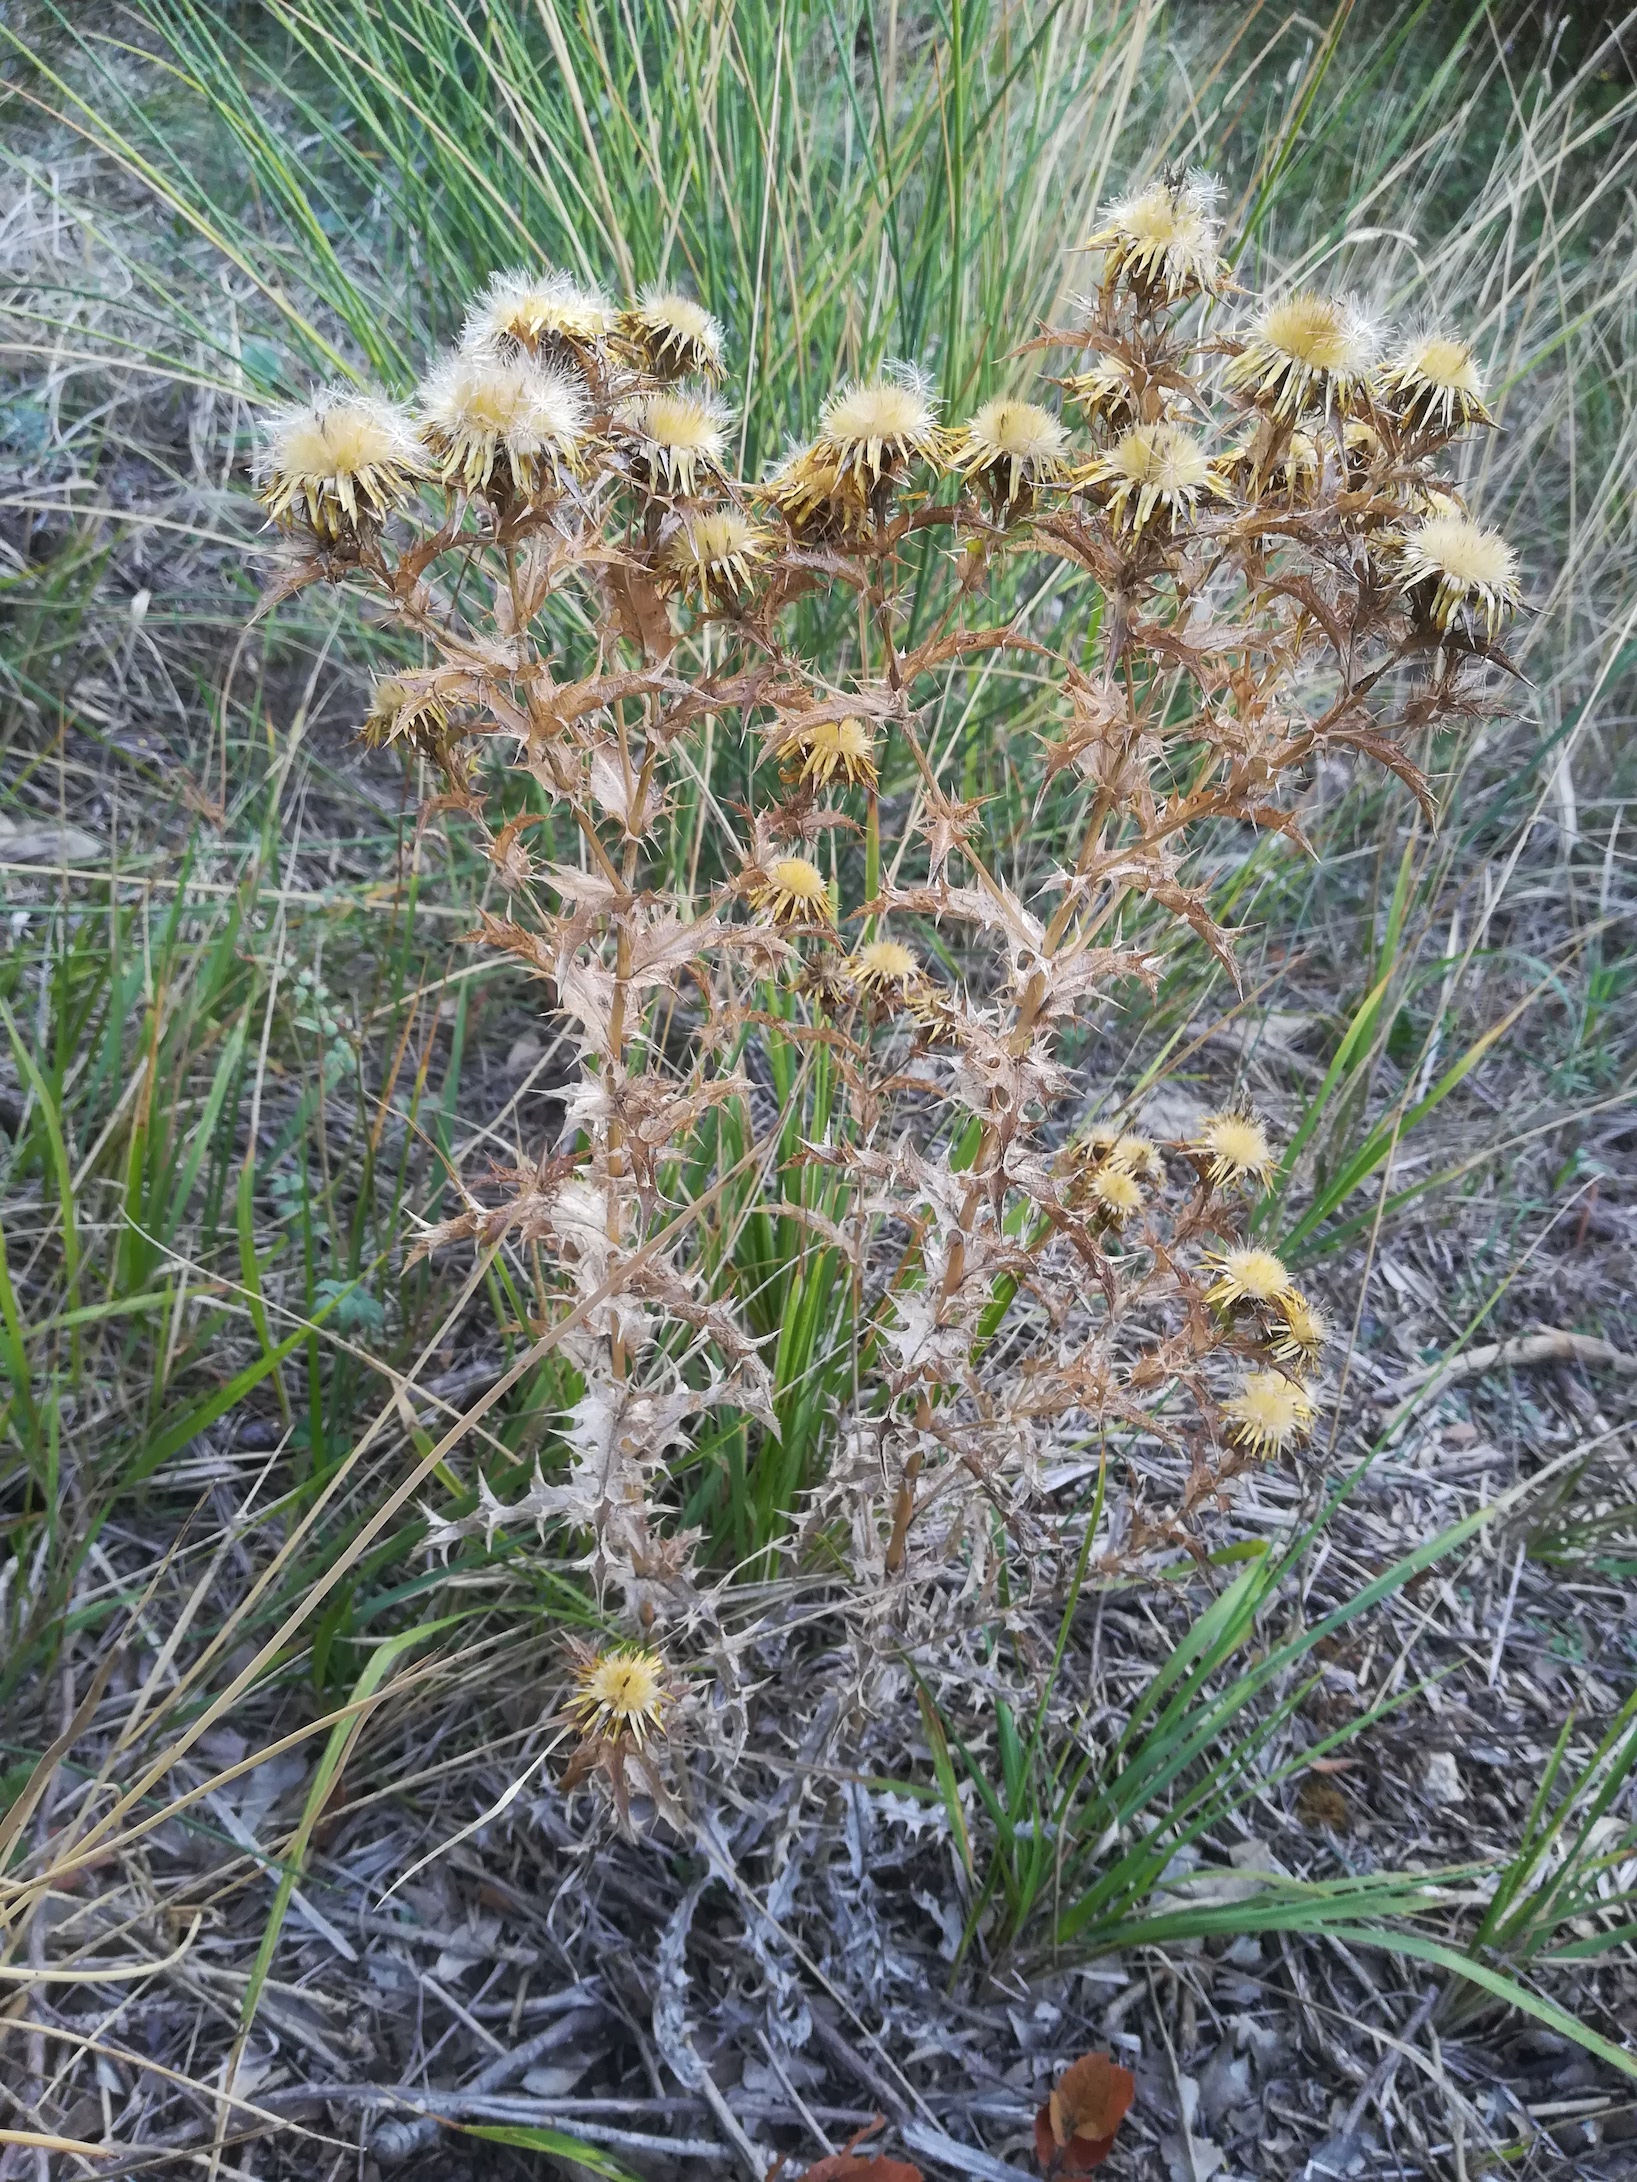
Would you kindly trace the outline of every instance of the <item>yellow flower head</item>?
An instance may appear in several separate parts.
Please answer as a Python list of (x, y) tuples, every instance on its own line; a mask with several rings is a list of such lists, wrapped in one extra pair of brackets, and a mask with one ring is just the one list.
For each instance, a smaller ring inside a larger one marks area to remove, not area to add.
[(998, 503), (1009, 507), (1042, 486), (1062, 481), (1068, 474), (1068, 435), (1063, 425), (1051, 412), (1036, 404), (1002, 397), (986, 402), (957, 433), (951, 451), (953, 468), (965, 477), (981, 480)]
[(1112, 351), (1099, 353), (1089, 369), (1063, 379), (1064, 390), (1090, 420), (1118, 429), (1126, 429), (1140, 420), (1139, 385), (1134, 364), (1126, 357)]
[(678, 390), (643, 393), (623, 406), (619, 418), (629, 435), (635, 460), (654, 488), (692, 496), (701, 480), (721, 477), (729, 413), (714, 397)]
[(1164, 422), (1134, 426), (1109, 453), (1088, 464), (1079, 474), (1081, 482), (1098, 490), (1112, 522), (1140, 533), (1156, 517), (1158, 528), (1167, 529), (1196, 514), (1200, 493), (1223, 495), (1227, 489), (1219, 470), (1196, 437), (1181, 426)]
[(1290, 433), (1283, 452), (1271, 467), (1270, 482), (1282, 489), (1291, 503), (1309, 496), (1317, 486), (1319, 474), (1319, 448), (1313, 437), (1302, 430)]
[(1253, 1115), (1235, 1110), (1207, 1116), (1201, 1126), (1199, 1139), (1193, 1150), (1210, 1158), (1209, 1177), (1214, 1186), (1242, 1186), (1251, 1182), (1264, 1189), (1271, 1180), (1278, 1162), (1263, 1124)]
[(863, 990), (874, 993), (892, 992), (898, 998), (907, 998), (921, 983), (922, 973), (917, 959), (909, 948), (892, 939), (879, 939), (866, 944), (848, 958), (847, 969), (854, 983)]
[(1353, 303), (1303, 290), (1268, 307), (1255, 322), (1241, 354), (1230, 363), (1223, 377), (1227, 387), (1242, 389), (1281, 420), (1288, 421), (1308, 407), (1344, 409), (1365, 382), (1378, 345), (1376, 331)]
[(1493, 642), (1506, 616), (1521, 602), (1518, 555), (1499, 532), (1480, 525), (1459, 512), (1434, 515), (1403, 538), (1399, 571), (1399, 585), (1406, 594), (1419, 594), (1419, 603), (1430, 603), (1431, 620), (1440, 631), (1447, 631), (1458, 616), (1481, 623), (1486, 639)]
[(822, 720), (800, 727), (788, 748), (800, 758), (799, 773), (801, 778), (823, 787), (839, 775), (848, 785), (873, 785), (877, 778), (873, 739), (864, 722), (854, 716), (836, 720)]
[(1101, 226), (1083, 247), (1104, 251), (1104, 287), (1122, 281), (1147, 302), (1171, 304), (1194, 292), (1221, 293), (1228, 271), (1219, 253), (1220, 227), (1215, 210), (1219, 188), (1211, 177), (1195, 173), (1180, 182), (1158, 181), (1143, 190), (1118, 199), (1106, 209)]
[(1126, 1132), (1114, 1137), (1104, 1155), (1109, 1166), (1146, 1179), (1158, 1181), (1164, 1178), (1164, 1166), (1158, 1149), (1150, 1139), (1138, 1134)]
[(282, 410), (269, 424), (260, 497), (275, 522), (288, 529), (304, 522), (321, 540), (330, 541), (377, 525), (409, 496), (413, 480), (427, 475), (425, 456), (412, 419), (404, 408), (380, 398), (343, 389), (318, 392), (309, 403)]
[(595, 291), (583, 288), (563, 271), (538, 274), (518, 269), (496, 273), (468, 313), (461, 344), (464, 349), (490, 353), (504, 359), (523, 355), (591, 362), (598, 357), (615, 325), (615, 313), (606, 299)]
[(632, 1742), (640, 1749), (651, 1730), (665, 1731), (664, 1715), (671, 1698), (663, 1659), (655, 1651), (635, 1646), (624, 1646), (595, 1653), (583, 1659), (576, 1667), (576, 1686), (566, 1709), (585, 1737)]
[(776, 860), (769, 869), (753, 873), (747, 891), (754, 906), (767, 910), (775, 923), (818, 923), (833, 927), (834, 915), (824, 877), (813, 862), (803, 856), (789, 856)]
[(1349, 482), (1359, 488), (1366, 481), (1372, 467), (1383, 451), (1383, 441), (1375, 426), (1362, 418), (1349, 418), (1344, 425), (1343, 437)]
[(1087, 1186), (1089, 1196), (1114, 1225), (1120, 1226), (1133, 1214), (1140, 1210), (1143, 1203), (1143, 1192), (1135, 1174), (1125, 1167), (1109, 1164), (1097, 1170), (1092, 1176)]
[(362, 739), (371, 747), (382, 747), (402, 737), (440, 733), (448, 724), (448, 711), (444, 699), (426, 676), (389, 674), (378, 677), (373, 686), (370, 702), (361, 731)]
[(822, 408), (819, 432), (810, 453), (814, 463), (832, 465), (840, 479), (853, 478), (872, 488), (886, 476), (904, 471), (915, 458), (937, 466), (944, 458), (947, 435), (938, 427), (933, 399), (922, 376), (906, 369), (868, 383), (851, 383), (829, 396)]
[(1290, 1277), (1281, 1260), (1271, 1252), (1258, 1247), (1237, 1247), (1225, 1251), (1208, 1262), (1214, 1277), (1207, 1293), (1207, 1302), (1225, 1311), (1242, 1302), (1257, 1306), (1276, 1306), (1293, 1291)]
[(1310, 1387), (1279, 1372), (1249, 1372), (1238, 1392), (1223, 1403), (1223, 1412), (1230, 1421), (1230, 1437), (1238, 1445), (1261, 1457), (1277, 1457), (1306, 1435), (1316, 1414), (1316, 1405)]
[(620, 313), (619, 330), (624, 347), (647, 370), (658, 377), (673, 378), (694, 374), (716, 381), (724, 370), (725, 335), (720, 322), (693, 299), (675, 290), (646, 289), (639, 303)]
[(1310, 1368), (1316, 1365), (1331, 1337), (1332, 1330), (1325, 1312), (1293, 1289), (1276, 1304), (1271, 1353), (1281, 1361), (1302, 1363)]
[(581, 385), (565, 372), (539, 365), (520, 354), (514, 362), (472, 351), (456, 351), (435, 369), (421, 391), (423, 434), (445, 481), (472, 493), (494, 488), (501, 498), (514, 490), (528, 497), (542, 491), (548, 479), (555, 488), (576, 468), (588, 430), (588, 401)]
[(819, 457), (814, 443), (789, 449), (755, 488), (756, 497), (778, 510), (796, 536), (816, 540), (855, 525), (867, 512), (867, 496), (853, 479), (844, 477), (837, 462)]
[(734, 510), (724, 509), (686, 519), (664, 548), (663, 567), (680, 588), (695, 593), (708, 611), (713, 595), (719, 599), (751, 592), (757, 565), (766, 558), (769, 542), (765, 534)]
[(1481, 377), (1471, 346), (1456, 336), (1438, 332), (1421, 333), (1404, 344), (1380, 375), (1381, 394), (1407, 426), (1450, 433), (1475, 422), (1492, 426), (1496, 422), (1484, 403)]
[(1138, 1134), (1097, 1128), (1083, 1141), (1084, 1155), (1097, 1165), (1118, 1169), (1141, 1179), (1158, 1182), (1164, 1179), (1164, 1164), (1157, 1147), (1151, 1140)]

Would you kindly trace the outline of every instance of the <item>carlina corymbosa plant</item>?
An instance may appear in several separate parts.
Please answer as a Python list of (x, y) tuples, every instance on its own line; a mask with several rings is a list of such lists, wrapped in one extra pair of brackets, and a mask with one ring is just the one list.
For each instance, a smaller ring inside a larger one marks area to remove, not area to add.
[[(369, 708), (365, 735), (411, 752), (440, 819), (470, 825), (512, 901), (474, 936), (539, 974), (578, 1051), (561, 1133), (526, 1171), (492, 1173), (418, 1247), (502, 1249), (568, 1370), (557, 1438), (521, 1497), (431, 1512), (429, 1550), (539, 1527), (580, 1558), (607, 1619), (642, 1648), (582, 1669), (576, 1701), (595, 1756), (647, 1754), (666, 1730), (663, 1655), (710, 1606), (706, 1550), (687, 1520), (701, 1444), (735, 1445), (742, 1491), (773, 1477), (797, 1399), (733, 1251), (759, 1203), (830, 1273), (841, 1333), (827, 1354), (820, 1457), (766, 1492), (755, 1570), (783, 1551), (881, 1606), (982, 1591), (1001, 1553), (1044, 1568), (1081, 1549), (1040, 1490), (1042, 1458), (1059, 1448), (1160, 1449), (1145, 1472), (1129, 1453), (1097, 1507), (1099, 1567), (1196, 1548), (1207, 1511), (1248, 1464), (1296, 1459), (1322, 1410), (1326, 1323), (1273, 1250), (1242, 1241), (1242, 1220), (1279, 1158), (1255, 1113), (1222, 1111), (1185, 1142), (1065, 1125), (1074, 1039), (1161, 975), (1169, 931), (1234, 961), (1200, 873), (1201, 846), (1236, 829), (1276, 829), (1304, 848), (1293, 808), (1318, 759), (1362, 751), (1428, 801), (1410, 746), (1484, 705), (1520, 580), (1513, 550), (1467, 510), (1446, 459), (1459, 436), (1492, 424), (1468, 344), (1436, 328), (1388, 341), (1356, 302), (1306, 290), (1255, 301), (1231, 292), (1208, 180), (1168, 176), (1112, 205), (1091, 241), (1102, 275), (1072, 324), (1027, 343), (1066, 362), (1037, 399), (1003, 397), (951, 421), (923, 372), (895, 364), (836, 388), (805, 439), (759, 480), (737, 478), (723, 330), (696, 300), (656, 289), (622, 310), (559, 274), (497, 274), (412, 403), (331, 390), (273, 420), (263, 455), (262, 497), (289, 540), (280, 593), (317, 581), (359, 589), (406, 642)], [(1057, 693), (1046, 780), (1071, 800), (1066, 855), (1017, 886), (935, 727), (986, 676)], [(1094, 610), (1053, 619), (1030, 602), (1080, 587)], [(793, 1062), (768, 1127), (768, 1052)], [(884, 846), (880, 797), (903, 790)]]

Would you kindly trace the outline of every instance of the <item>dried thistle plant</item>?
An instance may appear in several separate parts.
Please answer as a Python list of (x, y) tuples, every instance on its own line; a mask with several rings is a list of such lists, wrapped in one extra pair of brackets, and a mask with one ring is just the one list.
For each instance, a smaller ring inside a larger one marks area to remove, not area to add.
[[(1224, 825), (1298, 833), (1295, 794), (1322, 754), (1363, 751), (1427, 801), (1411, 743), (1481, 705), (1502, 622), (1520, 603), (1516, 555), (1468, 514), (1444, 461), (1459, 434), (1491, 424), (1471, 350), (1444, 332), (1389, 347), (1352, 302), (1307, 292), (1245, 304), (1236, 334), (1202, 325), (1231, 292), (1208, 184), (1191, 176), (1119, 200), (1092, 241), (1104, 269), (1079, 323), (1028, 344), (1063, 355), (1066, 411), (1010, 395), (951, 423), (923, 375), (899, 365), (831, 394), (809, 439), (759, 482), (732, 476), (723, 330), (692, 298), (656, 290), (621, 311), (558, 275), (499, 274), (473, 306), (461, 351), (433, 369), (414, 412), (355, 393), (325, 393), (272, 429), (263, 498), (292, 543), (286, 588), (321, 579), (362, 585), (429, 662), (381, 681), (365, 732), (415, 753), (443, 809), (464, 812), (513, 895), (476, 937), (544, 978), (580, 1055), (561, 1140), (421, 1241), (506, 1246), (584, 1388), (561, 1421), (561, 1453), (520, 1500), (432, 1523), (432, 1545), (532, 1523), (575, 1538), (600, 1595), (643, 1642), (696, 1610), (694, 1551), (673, 1477), (709, 1411), (774, 1429), (773, 1360), (710, 1242), (713, 1201), (741, 1178), (838, 1252), (857, 1300), (850, 1389), (838, 1402), (797, 1549), (878, 1600), (925, 1580), (977, 1584), (1002, 1532), (1025, 1542), (1048, 1450), (1142, 1438), (1181, 1457), (1182, 1488), (1152, 1506), (1135, 1480), (1104, 1545), (1111, 1568), (1184, 1545), (1239, 1470), (1293, 1457), (1319, 1417), (1326, 1322), (1272, 1251), (1243, 1244), (1243, 1214), (1280, 1159), (1256, 1115), (1221, 1112), (1190, 1142), (1159, 1146), (1127, 1130), (1066, 1136), (1064, 1038), (1160, 973), (1159, 918), (1233, 962), (1190, 854)], [(937, 758), (926, 720), (946, 688), (998, 654), (1059, 689), (1064, 723), (1046, 763), (1079, 797), (1069, 852), (1033, 900), (1018, 894)], [(839, 1091), (818, 1131), (763, 1139), (700, 1192), (720, 1108), (753, 1109), (740, 1058), (767, 1025), (831, 1070)], [(1022, 631), (1008, 604), (1022, 557), (1101, 596), (1093, 646), (1077, 657)], [(750, 801), (712, 806), (731, 850), (697, 876), (713, 767), (735, 748)], [(883, 877), (878, 796), (889, 764), (914, 787), (913, 826)], [(909, 612), (928, 537), (953, 545), (954, 577), (931, 615)], [(636, 1722), (590, 1715), (589, 1763), (644, 1756)], [(578, 838), (577, 860), (533, 863), (523, 830), (538, 819)]]

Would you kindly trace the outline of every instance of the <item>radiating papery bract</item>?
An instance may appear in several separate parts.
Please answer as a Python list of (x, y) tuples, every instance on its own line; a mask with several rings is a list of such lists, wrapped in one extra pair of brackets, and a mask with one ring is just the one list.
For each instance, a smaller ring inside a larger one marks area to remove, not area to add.
[(375, 528), (408, 498), (416, 480), (427, 474), (426, 456), (411, 416), (401, 405), (344, 389), (331, 389), (275, 414), (266, 430), (261, 497), (275, 522), (287, 527), (303, 523), (323, 542)]
[(510, 361), (463, 349), (446, 357), (425, 382), (420, 395), (424, 436), (445, 480), (470, 492), (534, 495), (549, 485), (558, 489), (578, 467), (586, 440), (590, 409), (583, 386), (566, 373), (521, 357)]
[(953, 437), (949, 453), (951, 467), (968, 479), (982, 484), (997, 502), (1011, 505), (1042, 487), (1065, 480), (1070, 468), (1068, 435), (1060, 420), (1038, 405), (1001, 396), (983, 405)]
[(725, 336), (720, 322), (692, 298), (674, 290), (656, 288), (645, 291), (639, 302), (619, 315), (619, 331), (624, 346), (645, 369), (662, 378), (701, 376), (714, 381), (721, 376), (725, 361)]
[(917, 460), (937, 466), (945, 457), (947, 438), (937, 422), (936, 407), (927, 384), (918, 374), (906, 373), (848, 385), (829, 397), (821, 410), (819, 431), (808, 458), (815, 466), (830, 466), (843, 478), (854, 478), (871, 487)]
[(1080, 482), (1094, 489), (1115, 524), (1140, 533), (1152, 521), (1159, 529), (1170, 529), (1196, 515), (1201, 496), (1225, 497), (1229, 489), (1219, 467), (1211, 460), (1203, 443), (1185, 428), (1168, 422), (1135, 426), (1124, 434), (1108, 454), (1093, 461), (1080, 473)]
[(722, 475), (730, 412), (714, 397), (682, 390), (643, 393), (627, 402), (618, 414), (638, 469), (654, 489), (689, 496)]
[(1344, 410), (1365, 387), (1380, 344), (1375, 326), (1351, 299), (1336, 299), (1311, 291), (1300, 291), (1266, 308), (1253, 323), (1239, 356), (1231, 360), (1224, 375), (1227, 386), (1243, 390), (1280, 419), (1292, 420), (1306, 409)]
[(1261, 1458), (1286, 1454), (1290, 1447), (1305, 1437), (1317, 1412), (1311, 1390), (1303, 1383), (1276, 1371), (1248, 1373), (1239, 1390), (1223, 1403), (1223, 1413), (1229, 1421), (1231, 1438)]
[(1220, 223), (1215, 214), (1219, 188), (1212, 177), (1196, 173), (1178, 182), (1157, 181), (1141, 191), (1116, 199), (1103, 213), (1101, 226), (1082, 247), (1104, 252), (1104, 283), (1126, 282), (1144, 302), (1174, 303), (1195, 292), (1218, 293), (1227, 283), (1227, 268), (1220, 255)]
[(1499, 532), (1480, 525), (1461, 513), (1435, 515), (1403, 538), (1399, 565), (1400, 588), (1423, 601), (1436, 628), (1447, 632), (1459, 619), (1480, 629), (1486, 640), (1493, 642), (1507, 616), (1521, 604), (1520, 565), (1516, 552)]
[(1493, 426), (1494, 420), (1484, 402), (1481, 376), (1472, 348), (1465, 340), (1443, 332), (1426, 332), (1404, 342), (1381, 372), (1379, 382), (1382, 396), (1411, 427), (1450, 433), (1475, 423)]
[(595, 362), (613, 329), (617, 315), (605, 298), (559, 271), (537, 274), (514, 269), (494, 275), (486, 291), (473, 303), (466, 320), (461, 346), (511, 356), (518, 354), (571, 358), (582, 363)]

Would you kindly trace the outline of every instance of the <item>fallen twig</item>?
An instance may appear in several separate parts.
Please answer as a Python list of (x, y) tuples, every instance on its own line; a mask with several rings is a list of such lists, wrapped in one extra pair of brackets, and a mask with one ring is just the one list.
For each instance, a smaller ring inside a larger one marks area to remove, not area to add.
[(1381, 1399), (1398, 1402), (1384, 1430), (1390, 1435), (1397, 1430), (1421, 1402), (1448, 1387), (1501, 1368), (1516, 1369), (1556, 1361), (1576, 1361), (1624, 1375), (1637, 1375), (1637, 1356), (1623, 1352), (1599, 1337), (1578, 1334), (1564, 1329), (1549, 1329), (1476, 1347), (1460, 1355), (1410, 1371), (1382, 1390)]

